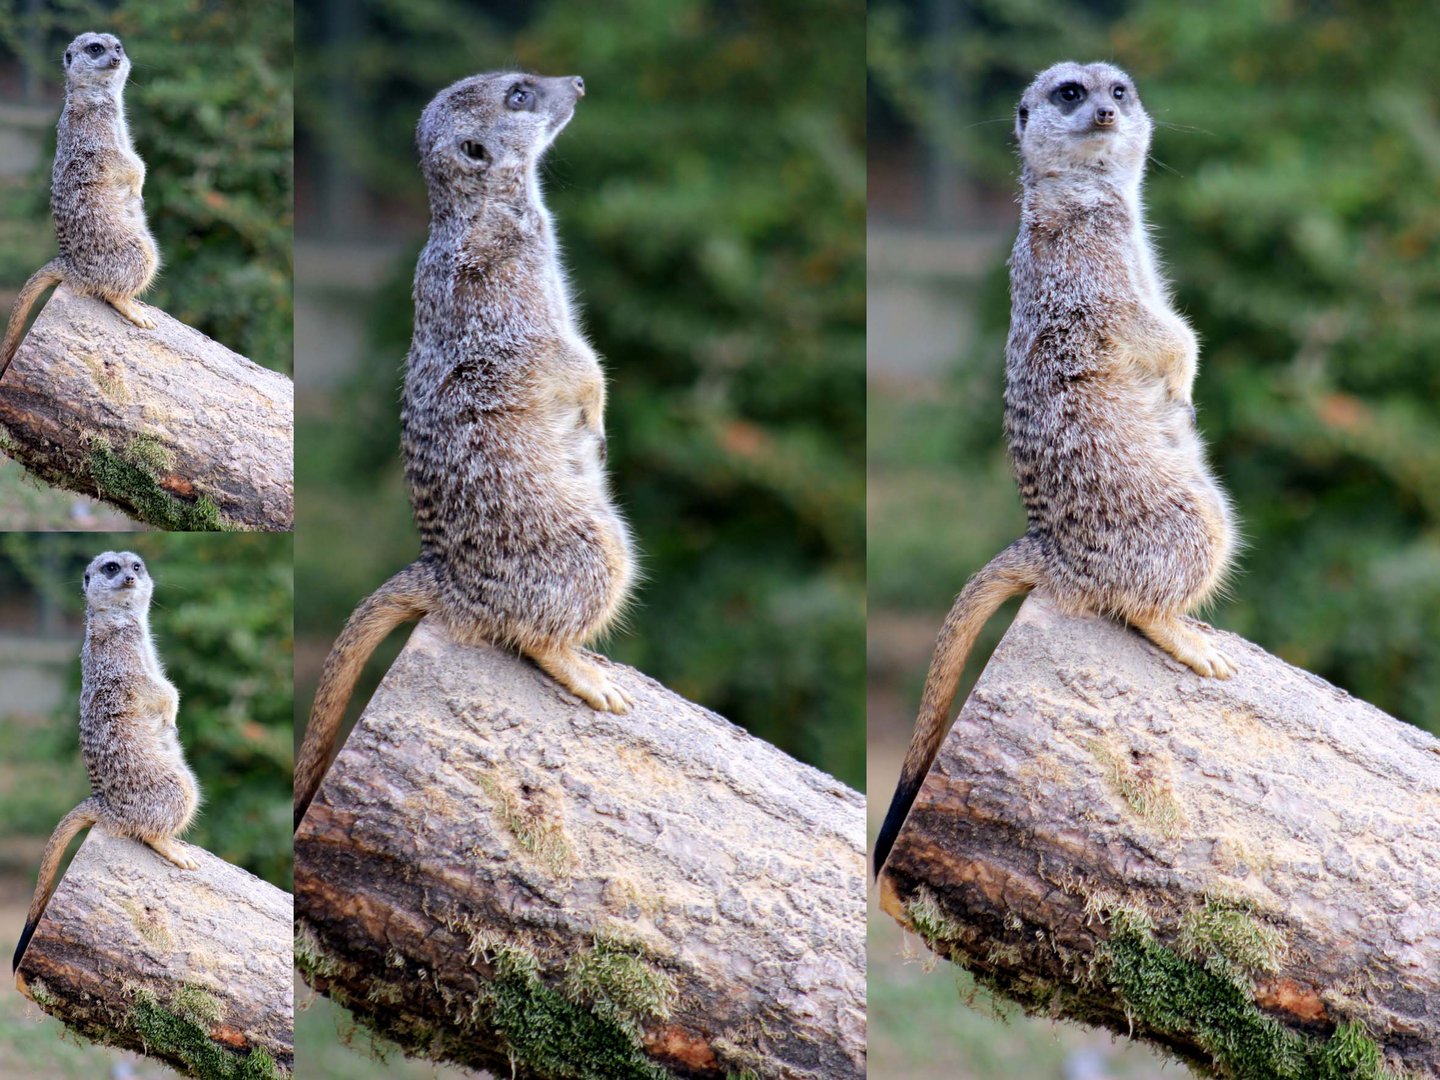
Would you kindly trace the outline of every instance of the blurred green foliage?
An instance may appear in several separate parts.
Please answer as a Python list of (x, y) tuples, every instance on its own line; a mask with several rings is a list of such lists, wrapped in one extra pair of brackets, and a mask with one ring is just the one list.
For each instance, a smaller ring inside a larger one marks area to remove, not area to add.
[[(249, 0), (242, 4), (201, 3), (196, 0), (135, 0), (117, 5), (96, 0), (54, 0), (28, 15), (23, 0), (6, 0), (0, 13), (0, 48), (23, 56), (62, 89), (64, 76), (60, 58), (67, 43), (85, 29), (112, 32), (122, 39), (134, 65), (125, 94), (133, 142), (148, 167), (144, 193), (147, 216), (163, 259), (162, 272), (144, 299), (261, 365), (288, 373), (292, 369), (293, 89), (293, 25), (289, 0)], [(27, 197), (11, 211), (39, 220), (48, 219), (54, 133)], [(42, 250), (7, 253), (4, 263), (16, 286), (55, 250), (52, 235)]]
[[(187, 759), (197, 775), (205, 801), (187, 839), (287, 890), (291, 888), (293, 605), (292, 540), (288, 534), (16, 534), (0, 534), (0, 586), (13, 595), (39, 590), (75, 612), (84, 612), (81, 579), (88, 561), (104, 550), (134, 550), (145, 559), (155, 584), (150, 621), (160, 657), (182, 698), (178, 724)], [(77, 647), (69, 700), (47, 729), (6, 740), (14, 756), (48, 769), (63, 762), (64, 782), (35, 785), (7, 797), (7, 820), (13, 828), (42, 835), (86, 792), (75, 724), (80, 682)]]
[[(423, 207), (424, 192), (413, 153), (413, 126), (428, 99), (451, 80), (498, 66), (585, 76), (589, 93), (546, 161), (547, 190), (588, 330), (605, 361), (612, 388), (607, 418), (614, 491), (635, 528), (647, 576), (625, 630), (608, 646), (610, 653), (855, 786), (864, 782), (864, 84), (864, 26), (860, 4), (626, 0), (618, 4), (547, 3), (491, 19), (454, 0), (369, 0), (321, 26), (317, 7), (298, 12), (303, 49), (298, 137), (376, 194)], [(410, 331), (409, 279), (422, 237), (417, 234), (369, 314), (369, 348), (359, 377), (340, 394), (334, 418), (301, 430), (301, 490), (326, 493), (301, 502), (297, 570), (308, 597), (301, 630), (333, 637), (358, 597), (333, 585), (344, 520), (367, 520), (356, 546), (396, 543), (392, 571), (416, 551), (411, 534), (372, 522), (406, 513), (399, 479), (397, 386)]]
[[(918, 5), (875, 4), (871, 18), (871, 70), (885, 107), (951, 153), (973, 180), (999, 191), (1012, 190), (1016, 169), (1008, 130), (1019, 93), (1038, 70), (1060, 59), (1110, 58), (1131, 72), (1157, 125), (1146, 200), (1177, 297), (1203, 339), (1197, 403), (1217, 468), (1234, 497), (1248, 542), (1230, 598), (1216, 610), (1217, 621), (1401, 718), (1440, 734), (1440, 364), (1440, 111), (1435, 92), (1433, 43), (1440, 34), (1440, 8), (1389, 0), (1308, 5), (1230, 0), (1198, 7), (1170, 3), (1102, 4), (978, 1), (956, 4), (956, 32), (936, 38), (920, 24)], [(1001, 265), (986, 289), (982, 346), (962, 361), (956, 380), (957, 415), (937, 420), (948, 453), (1001, 488), (1000, 395), (1008, 304)], [(871, 576), (876, 604), (935, 604), (899, 558), (880, 561), (894, 571)], [(962, 121), (940, 125), (937, 101), (925, 91), (942, 75), (957, 88)]]

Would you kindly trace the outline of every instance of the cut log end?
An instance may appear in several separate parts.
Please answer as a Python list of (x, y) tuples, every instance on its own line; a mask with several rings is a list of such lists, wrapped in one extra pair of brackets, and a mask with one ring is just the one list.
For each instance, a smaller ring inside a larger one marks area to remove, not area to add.
[(625, 716), (597, 712), (575, 702), (529, 663), (499, 649), (458, 646), (427, 620), (416, 630), (343, 748), (296, 835), (297, 962), (305, 979), (412, 1054), (523, 1077), (566, 1076), (581, 1061), (596, 1075), (627, 1077), (825, 1076), (864, 1076), (864, 908), (863, 801), (858, 794), (625, 667), (606, 667), (637, 703)]
[(881, 907), (940, 955), (967, 967), (984, 984), (1036, 1014), (1076, 1020), (1135, 1036), (1220, 1076), (1385, 1076), (1384, 1066), (1440, 1076), (1440, 742), (1231, 635), (1222, 636), (1241, 669), (1230, 681), (1202, 680), (1112, 620), (1064, 617), (1041, 595), (1028, 600), (965, 704), (918, 797), (879, 881)]
[(287, 531), (293, 528), (293, 387), (288, 378), (251, 362), (151, 306), (146, 309), (158, 325), (149, 331), (133, 325), (102, 301), (82, 296), (62, 284), (39, 315), (0, 384), (0, 449), (43, 481), (102, 500), (157, 528), (185, 531), (232, 529)]
[(290, 1076), (293, 1066), (292, 900), (288, 894), (192, 845), (186, 850), (201, 863), (197, 871), (182, 871), (143, 845), (94, 830), (85, 840), (43, 914), (15, 975), (18, 990), (85, 1038), (157, 1057), (186, 1075), (254, 1079)]

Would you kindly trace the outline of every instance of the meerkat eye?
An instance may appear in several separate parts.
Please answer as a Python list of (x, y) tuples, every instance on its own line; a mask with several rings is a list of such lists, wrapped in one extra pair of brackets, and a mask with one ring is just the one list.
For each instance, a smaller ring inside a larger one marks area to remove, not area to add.
[(103, 566), (103, 570), (107, 576), (112, 576), (118, 572), (120, 568), (118, 563), (114, 562), (109, 562)]
[(1077, 103), (1083, 100), (1086, 95), (1084, 88), (1075, 83), (1066, 83), (1057, 89), (1055, 95), (1059, 101), (1069, 104)]
[(524, 110), (533, 108), (535, 97), (533, 90), (523, 85), (517, 85), (510, 90), (506, 98), (506, 106), (512, 110)]
[(1121, 85), (1118, 85), (1113, 88), (1112, 93), (1113, 98), (1118, 101), (1123, 100), (1126, 94), (1125, 86)]
[(98, 43), (93, 43), (86, 47), (86, 50), (90, 55), (98, 57), (104, 52), (104, 47)]
[(141, 563), (137, 562), (137, 563), (133, 564), (133, 569), (138, 572), (142, 570), (143, 568)]
[(460, 145), (461, 152), (468, 158), (474, 161), (484, 163), (489, 161), (489, 154), (483, 145), (476, 141), (466, 139)]

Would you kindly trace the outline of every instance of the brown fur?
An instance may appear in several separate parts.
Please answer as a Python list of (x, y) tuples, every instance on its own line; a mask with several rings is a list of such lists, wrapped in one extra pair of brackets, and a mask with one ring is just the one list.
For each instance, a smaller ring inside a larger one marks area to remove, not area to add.
[(93, 559), (85, 573), (86, 633), (82, 654), (82, 686), (79, 727), (81, 749), (93, 793), (60, 821), (46, 846), (32, 902), (12, 964), (16, 968), (54, 890), (60, 859), (75, 834), (92, 825), (146, 844), (179, 868), (193, 870), (199, 865), (173, 839), (188, 828), (199, 805), (199, 787), (183, 756), (176, 727), (179, 699), (175, 686), (166, 678), (150, 636), (148, 614), (153, 585), (142, 560), (132, 553), (105, 552)]
[(1109, 65), (1064, 63), (1042, 72), (1023, 95), (1017, 113), (1023, 188), (1021, 224), (1011, 259), (1012, 321), (1007, 345), (1005, 426), (1010, 455), (1029, 521), (1027, 533), (972, 579), (957, 599), (940, 634), (902, 776), (876, 846), (874, 868), (881, 869), (948, 728), (949, 711), (967, 655), (984, 621), (1010, 596), (1042, 586), (1067, 613), (1097, 612), (1126, 620), (1159, 647), (1201, 675), (1226, 678), (1232, 665), (1197, 625), (1182, 618), (1218, 589), (1236, 546), (1229, 504), (1207, 468), (1191, 405), (1198, 350), (1195, 335), (1172, 304), (1146, 235), (1140, 192), (1152, 125), (1127, 74)]
[(65, 50), (66, 102), (58, 124), (56, 157), (52, 174), (51, 207), (60, 254), (28, 280), (16, 298), (0, 350), (0, 378), (4, 375), (20, 343), (31, 307), (47, 287), (63, 282), (82, 293), (104, 299), (136, 326), (153, 330), (155, 322), (134, 299), (149, 286), (159, 267), (159, 254), (145, 218), (141, 193), (145, 174), (144, 163), (134, 151), (125, 116), (122, 92), (131, 67), (120, 40), (109, 34), (84, 33)]
[(604, 380), (598, 359), (579, 328), (537, 176), (538, 160), (570, 118), (584, 87), (580, 80), (499, 73), (468, 78), (442, 91), (423, 112), (416, 137), (431, 204), (430, 234), (414, 276), (415, 328), (406, 370), (402, 423), (406, 475), (422, 547), (420, 559), (376, 591), (352, 616), (326, 663), (296, 767), (295, 810), (297, 826), (325, 772), (355, 680), (375, 645), (397, 624), (432, 613), (458, 641), (508, 646), (528, 656), (560, 685), (597, 709), (624, 713), (631, 700), (580, 647), (615, 621), (635, 578), (629, 532), (610, 499), (605, 473)]

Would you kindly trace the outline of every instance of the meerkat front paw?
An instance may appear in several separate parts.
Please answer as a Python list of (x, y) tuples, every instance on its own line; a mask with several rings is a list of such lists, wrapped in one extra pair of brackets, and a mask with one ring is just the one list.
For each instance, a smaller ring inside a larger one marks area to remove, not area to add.
[(135, 325), (143, 329), (152, 330), (157, 327), (157, 322), (145, 312), (144, 308), (133, 300), (117, 299), (110, 301), (111, 305), (123, 316)]
[(635, 703), (633, 697), (621, 688), (597, 665), (572, 648), (563, 648), (550, 652), (529, 654), (539, 667), (563, 687), (597, 710), (623, 714)]
[(1237, 669), (1233, 661), (1210, 641), (1202, 631), (1183, 622), (1176, 616), (1163, 616), (1150, 620), (1132, 620), (1132, 625), (1164, 651), (1202, 676), (1223, 679), (1229, 679)]
[(146, 841), (157, 853), (181, 869), (193, 871), (199, 869), (199, 862), (189, 855), (185, 850), (172, 840), (166, 839)]

